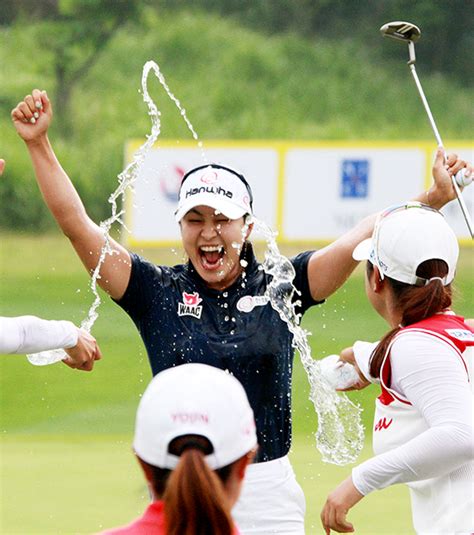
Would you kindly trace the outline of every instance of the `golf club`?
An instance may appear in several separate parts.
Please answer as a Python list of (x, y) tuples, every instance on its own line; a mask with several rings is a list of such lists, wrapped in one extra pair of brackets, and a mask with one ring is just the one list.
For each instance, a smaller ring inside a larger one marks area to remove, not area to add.
[[(382, 35), (408, 44), (409, 58), (408, 64), (430, 122), (434, 135), (439, 146), (444, 146), (433, 116), (416, 72), (415, 65), (416, 60), (414, 43), (420, 39), (421, 35), (421, 30), (415, 25), (409, 22), (397, 21), (384, 24), (380, 29)], [(471, 236), (474, 240), (474, 235), (473, 226), (463, 198), (459, 186), (463, 187), (469, 185), (472, 181), (472, 176), (466, 177), (463, 169), (456, 174), (457, 175), (452, 177), (452, 181), (456, 196)]]

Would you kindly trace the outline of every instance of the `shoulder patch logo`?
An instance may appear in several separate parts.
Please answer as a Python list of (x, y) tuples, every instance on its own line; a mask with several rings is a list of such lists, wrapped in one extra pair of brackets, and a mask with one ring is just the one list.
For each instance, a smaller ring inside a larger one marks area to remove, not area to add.
[(190, 294), (183, 292), (182, 294), (183, 298), (183, 302), (178, 304), (178, 309), (177, 311), (179, 316), (191, 316), (200, 319), (202, 312), (203, 307), (198, 304), (202, 302), (202, 300), (197, 292)]
[(447, 333), (452, 337), (465, 342), (474, 342), (474, 333), (466, 329), (446, 329), (446, 333)]

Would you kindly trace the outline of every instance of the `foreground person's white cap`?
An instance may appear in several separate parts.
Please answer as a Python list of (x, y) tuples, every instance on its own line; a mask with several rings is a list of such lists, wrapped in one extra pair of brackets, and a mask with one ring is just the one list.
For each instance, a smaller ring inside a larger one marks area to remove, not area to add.
[(185, 435), (199, 435), (209, 439), (214, 451), (205, 457), (210, 468), (214, 470), (230, 464), (240, 458), (254, 448), (257, 444), (254, 416), (243, 387), (236, 378), (220, 369), (203, 364), (191, 363), (168, 369), (155, 376), (147, 388), (140, 402), (137, 413), (133, 447), (137, 455), (148, 464), (162, 468), (174, 469), (177, 465), (180, 457), (169, 453), (169, 445), (175, 438)]
[(179, 201), (177, 210), (175, 214), (176, 221), (180, 221), (189, 210), (198, 206), (210, 206), (230, 219), (238, 219), (246, 214), (252, 214), (252, 194), (250, 186), (241, 174), (229, 168), (216, 164), (210, 164), (193, 169), (184, 175), (179, 194)]
[(448, 273), (442, 281), (444, 285), (451, 283), (454, 278), (459, 251), (459, 245), (455, 234), (440, 212), (423, 204), (415, 202), (411, 202), (400, 206), (390, 208), (381, 213), (374, 229), (372, 237), (361, 242), (354, 250), (352, 255), (355, 260), (369, 260), (374, 265), (378, 267), (382, 278), (386, 276), (398, 281), (419, 286), (426, 284), (427, 280), (421, 278), (416, 275), (417, 267), (426, 260), (437, 259), (445, 261), (448, 267)]

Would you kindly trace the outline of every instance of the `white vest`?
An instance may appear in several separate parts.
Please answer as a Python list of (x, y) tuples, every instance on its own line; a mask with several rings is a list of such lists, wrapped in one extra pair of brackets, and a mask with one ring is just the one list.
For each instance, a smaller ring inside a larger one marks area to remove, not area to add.
[[(455, 534), (474, 534), (474, 460), (444, 476), (408, 483), (411, 497), (414, 528), (419, 535), (438, 534), (448, 535)], [(473, 343), (468, 343), (453, 339), (453, 335), (447, 335), (445, 330), (440, 328), (438, 317), (431, 325), (428, 319), (423, 321), (423, 327), (413, 325), (401, 331), (392, 341), (384, 358), (380, 374), (382, 394), (376, 401), (373, 435), (373, 448), (376, 456), (406, 443), (428, 429), (425, 419), (410, 402), (398, 393), (389, 388), (385, 382), (390, 372), (390, 348), (398, 336), (403, 336), (404, 330), (417, 331), (432, 335), (445, 341), (456, 351), (466, 367), (466, 373), (472, 377), (468, 368), (473, 366), (474, 356)]]

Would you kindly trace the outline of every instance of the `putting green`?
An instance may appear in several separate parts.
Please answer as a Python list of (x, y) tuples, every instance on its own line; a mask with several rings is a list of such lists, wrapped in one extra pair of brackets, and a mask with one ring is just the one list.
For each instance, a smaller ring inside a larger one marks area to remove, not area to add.
[[(90, 533), (128, 522), (142, 512), (148, 500), (143, 478), (131, 452), (131, 436), (136, 408), (139, 398), (151, 376), (143, 345), (131, 321), (106, 297), (93, 333), (99, 341), (104, 357), (90, 374), (74, 371), (61, 364), (39, 368), (30, 365), (23, 356), (0, 356), (0, 534), (55, 534)], [(1, 313), (5, 315), (35, 314), (46, 318), (69, 319), (78, 323), (84, 318), (92, 300), (86, 274), (63, 236), (38, 236), (1, 235), (2, 253), (10, 260), (2, 265), (0, 292)], [(313, 441), (318, 422), (308, 396), (308, 379), (296, 355), (293, 379), (293, 420), (294, 438), (291, 456), (298, 478), (305, 492), (307, 504), (307, 535), (322, 534), (319, 513), (329, 491), (350, 473), (350, 467), (336, 467), (322, 463)], [(315, 359), (338, 351), (358, 339), (376, 340), (386, 329), (384, 322), (373, 312), (364, 295), (362, 273), (361, 269), (323, 306), (312, 309), (304, 318), (303, 326), (314, 334), (309, 338)], [(373, 493), (356, 506), (349, 516), (359, 534), (413, 534), (407, 489), (400, 486)], [(456, 311), (473, 318), (472, 280), (473, 249), (462, 250), (457, 279)], [(363, 421), (370, 430), (376, 387), (353, 393), (350, 397), (364, 408)], [(145, 256), (158, 263), (177, 261), (170, 251), (147, 251)], [(362, 459), (370, 455), (370, 448), (365, 448)], [(287, 250), (286, 255), (294, 254), (297, 250)]]
[[(131, 452), (131, 435), (54, 435), (26, 434), (5, 434), (1, 440), (1, 502), (0, 533), (5, 534), (63, 534), (94, 533), (103, 529), (126, 523), (141, 514), (148, 502), (148, 493), (138, 465)], [(307, 500), (306, 534), (323, 534), (319, 519), (319, 512), (329, 491), (350, 472), (350, 467), (336, 467), (321, 462), (319, 454), (309, 438), (297, 436), (294, 442), (291, 458)], [(359, 534), (412, 534), (407, 490), (400, 486), (372, 494), (360, 503), (348, 516)], [(368, 449), (362, 456), (368, 456)]]

